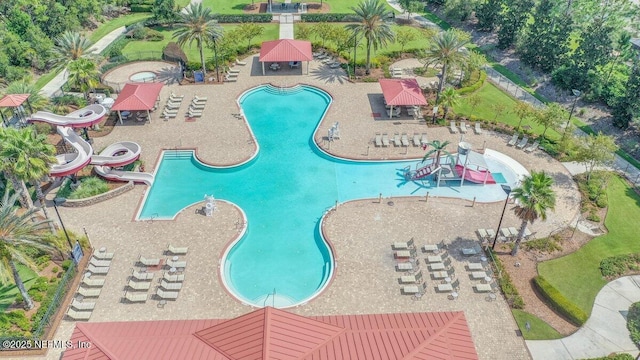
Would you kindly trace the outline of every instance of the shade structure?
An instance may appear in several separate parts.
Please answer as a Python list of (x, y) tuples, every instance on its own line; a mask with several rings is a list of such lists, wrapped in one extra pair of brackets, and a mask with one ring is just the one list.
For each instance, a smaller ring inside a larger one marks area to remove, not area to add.
[(127, 83), (122, 90), (111, 109), (111, 110), (122, 111), (130, 111), (151, 110), (154, 108), (160, 92), (164, 84), (162, 83), (157, 82), (153, 83)]
[(262, 64), (264, 76), (264, 62), (275, 62), (306, 61), (308, 62), (313, 60), (313, 58), (311, 42), (302, 40), (284, 39), (279, 39), (281, 40), (267, 41), (262, 43), (259, 59)]
[(406, 79), (380, 79), (379, 82), (387, 105), (396, 106), (427, 105), (427, 102), (416, 79), (410, 78)]
[(20, 106), (29, 98), (30, 94), (9, 94), (0, 99), (0, 108), (15, 108)]

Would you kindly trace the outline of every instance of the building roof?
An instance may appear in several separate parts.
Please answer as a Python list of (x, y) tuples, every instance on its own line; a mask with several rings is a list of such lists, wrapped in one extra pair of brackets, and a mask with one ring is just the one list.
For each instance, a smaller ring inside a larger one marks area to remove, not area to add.
[(407, 79), (380, 79), (379, 82), (387, 105), (427, 105), (427, 102), (416, 79), (409, 78)]
[(309, 61), (313, 60), (311, 42), (307, 41), (287, 39), (282, 39), (278, 40), (262, 42), (259, 61), (264, 62), (275, 62), (298, 61)]
[(74, 347), (80, 341), (91, 342), (90, 348), (75, 347), (64, 352), (63, 359), (184, 359), (241, 360), (276, 359), (335, 360), (340, 359), (361, 360), (378, 358), (387, 360), (402, 359), (474, 359), (478, 358), (466, 320), (463, 312), (416, 313), (357, 315), (341, 315), (306, 317), (270, 307), (266, 307), (230, 320), (184, 320), (94, 323), (77, 323), (71, 338)]
[(163, 86), (163, 83), (157, 82), (152, 82), (150, 83), (127, 83), (122, 90), (110, 110), (126, 111), (149, 110), (153, 109)]
[(21, 106), (30, 96), (30, 94), (7, 94), (1, 99), (0, 100), (0, 108), (15, 108)]

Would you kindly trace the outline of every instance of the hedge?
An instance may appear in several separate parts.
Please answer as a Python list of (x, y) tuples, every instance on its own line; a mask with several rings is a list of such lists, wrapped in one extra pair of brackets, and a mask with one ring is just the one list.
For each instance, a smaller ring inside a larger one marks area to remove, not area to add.
[(306, 13), (301, 15), (301, 21), (304, 22), (350, 22), (354, 21), (354, 13)]
[(131, 5), (130, 8), (131, 12), (136, 13), (151, 12), (153, 7), (153, 5)]
[(477, 90), (483, 85), (485, 81), (487, 76), (486, 72), (482, 71), (481, 70), (480, 75), (478, 81), (466, 87), (461, 88), (457, 90), (457, 93), (462, 96), (462, 95), (466, 95), (466, 94), (475, 92)]
[(588, 315), (581, 309), (571, 302), (554, 287), (542, 276), (538, 276), (534, 278), (534, 283), (536, 288), (540, 293), (548, 302), (551, 307), (556, 311), (567, 318), (567, 320), (577, 326), (582, 326), (588, 318)]
[(219, 22), (217, 23), (270, 23), (273, 19), (273, 14), (216, 14), (212, 17)]
[[(505, 269), (500, 259), (496, 256), (494, 251), (493, 256), (494, 262), (497, 272), (502, 275), (498, 279), (499, 285), (509, 304), (512, 308), (517, 309), (523, 309), (525, 304), (522, 298), (519, 294), (516, 287), (512, 282), (508, 273)], [(492, 252), (494, 250), (488, 250)]]
[(610, 279), (624, 275), (630, 273), (636, 273), (640, 268), (640, 254), (628, 254), (624, 255), (620, 255), (606, 258), (600, 261), (600, 270), (603, 276)]

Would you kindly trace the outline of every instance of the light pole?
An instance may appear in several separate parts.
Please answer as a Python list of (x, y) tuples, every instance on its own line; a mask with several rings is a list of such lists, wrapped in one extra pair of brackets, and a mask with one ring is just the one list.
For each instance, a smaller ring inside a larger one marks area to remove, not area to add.
[[(70, 247), (70, 250), (73, 251), (73, 246), (65, 226), (62, 220), (58, 210), (57, 205), (60, 205), (66, 201), (66, 199), (57, 197), (53, 200), (54, 207), (55, 213), (56, 211), (57, 216), (62, 228), (67, 240)], [(73, 259), (73, 255), (72, 253), (72, 257)]]
[(560, 140), (564, 140), (566, 133), (567, 129), (570, 127), (572, 115), (575, 109), (576, 104), (578, 100), (581, 95), (581, 91), (572, 88), (572, 92), (574, 96), (574, 101), (572, 105), (567, 123), (563, 132), (562, 139)]
[(511, 187), (506, 185), (500, 185), (507, 195), (502, 212), (499, 223), (497, 228), (495, 237), (493, 241), (492, 248), (494, 251), (496, 244), (499, 234), (501, 225), (505, 214), (506, 208), (510, 199)]
[(443, 78), (442, 74), (438, 74), (437, 77), (439, 78), (439, 82), (438, 87), (436, 91), (436, 96), (435, 103), (433, 108), (433, 112), (432, 123), (435, 124), (436, 122), (436, 118), (438, 111), (439, 106), (438, 102), (439, 102), (440, 91), (442, 84)]

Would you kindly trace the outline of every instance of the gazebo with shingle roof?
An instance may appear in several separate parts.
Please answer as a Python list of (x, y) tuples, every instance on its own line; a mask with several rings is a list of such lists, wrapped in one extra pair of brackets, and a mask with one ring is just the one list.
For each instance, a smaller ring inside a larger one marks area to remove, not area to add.
[(307, 61), (307, 75), (309, 70), (309, 62), (313, 60), (313, 56), (311, 42), (302, 40), (280, 39), (281, 40), (267, 41), (262, 43), (259, 60), (262, 64), (262, 72), (265, 76), (265, 71), (264, 62), (276, 62)]

